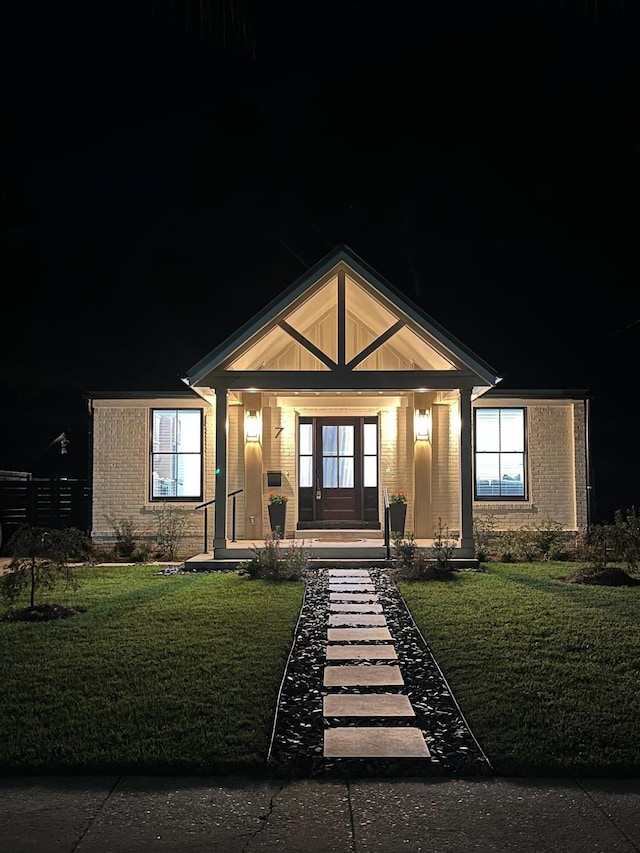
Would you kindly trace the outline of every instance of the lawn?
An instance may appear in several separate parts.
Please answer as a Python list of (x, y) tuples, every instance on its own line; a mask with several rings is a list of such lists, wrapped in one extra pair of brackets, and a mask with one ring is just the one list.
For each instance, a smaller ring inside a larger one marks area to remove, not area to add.
[[(236, 774), (265, 772), (279, 689), (303, 599), (303, 583), (249, 580), (232, 573), (159, 576), (155, 566), (78, 568), (79, 589), (41, 594), (39, 601), (54, 601), (86, 610), (71, 618), (39, 623), (0, 621), (0, 772), (95, 772)], [(452, 581), (402, 582), (398, 586), (417, 624), (433, 652), (474, 734), (499, 775), (638, 775), (640, 771), (640, 587), (609, 587), (564, 583), (563, 578), (575, 567), (564, 563), (530, 564), (490, 564), (485, 572), (459, 572)]]
[(489, 564), (486, 573), (460, 572), (449, 582), (399, 582), (401, 593), (444, 674), (474, 734), (499, 775), (570, 774), (597, 775), (636, 775), (640, 774), (640, 588), (567, 584), (562, 579), (574, 568), (564, 563), (518, 564)]
[[(303, 597), (303, 583), (248, 580), (231, 573), (158, 576), (158, 566), (78, 568), (79, 588), (40, 594), (38, 602), (52, 601), (87, 609), (74, 617), (41, 623), (0, 622), (0, 772), (99, 771), (152, 773), (179, 772), (222, 774), (251, 771), (257, 773), (265, 768), (278, 694)], [(0, 603), (0, 616), (7, 608)]]

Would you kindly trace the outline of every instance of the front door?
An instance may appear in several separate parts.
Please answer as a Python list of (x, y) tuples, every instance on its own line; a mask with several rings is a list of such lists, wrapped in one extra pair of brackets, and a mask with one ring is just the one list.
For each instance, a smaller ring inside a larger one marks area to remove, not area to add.
[(336, 527), (378, 522), (377, 507), (377, 419), (356, 417), (319, 417), (315, 418), (300, 418), (300, 442), (299, 521), (329, 526), (334, 523)]
[(362, 502), (361, 439), (359, 432), (359, 418), (317, 418), (315, 426), (315, 482), (316, 520), (355, 521), (360, 519)]

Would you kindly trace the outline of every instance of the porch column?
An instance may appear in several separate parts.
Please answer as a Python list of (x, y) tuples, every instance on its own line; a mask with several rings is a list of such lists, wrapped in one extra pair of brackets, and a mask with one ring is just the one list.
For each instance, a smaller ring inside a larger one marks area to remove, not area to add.
[[(263, 519), (262, 515), (263, 499), (262, 491), (263, 473), (262, 431), (257, 440), (248, 440), (245, 434), (244, 449), (244, 481), (245, 533), (243, 538), (256, 541), (263, 538)], [(262, 394), (245, 392), (243, 397), (245, 419), (249, 411), (256, 411), (261, 424), (262, 420)]]
[(414, 443), (414, 532), (417, 539), (429, 539), (433, 537), (434, 533), (432, 517), (432, 448), (433, 434), (426, 438), (418, 438), (415, 432), (415, 416), (417, 411), (425, 408), (431, 417), (434, 396), (433, 392), (414, 392), (414, 416), (411, 421), (411, 439)]
[(474, 546), (473, 537), (473, 487), (472, 464), (472, 420), (471, 389), (464, 388), (459, 390), (460, 420), (460, 510), (460, 547), (469, 549), (472, 555)]
[(215, 481), (214, 546), (214, 555), (217, 548), (226, 548), (227, 544), (226, 534), (227, 530), (227, 514), (226, 497), (228, 489), (227, 461), (228, 455), (228, 390), (226, 386), (215, 386), (216, 404), (215, 463), (217, 473)]

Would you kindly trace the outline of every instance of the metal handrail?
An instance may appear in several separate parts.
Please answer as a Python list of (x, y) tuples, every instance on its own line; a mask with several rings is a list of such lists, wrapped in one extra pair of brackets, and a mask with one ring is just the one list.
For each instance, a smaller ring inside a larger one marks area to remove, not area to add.
[(390, 505), (387, 487), (383, 487), (383, 494), (384, 518), (384, 542), (386, 550), (386, 558), (391, 559), (390, 538)]
[[(205, 512), (204, 517), (204, 544), (203, 553), (208, 553), (207, 549), (208, 537), (208, 512), (207, 507), (215, 503), (215, 498), (211, 500), (195, 507), (196, 510), (204, 508)], [(244, 491), (243, 489), (239, 489), (227, 494), (227, 498), (231, 497), (233, 498), (232, 507), (232, 541), (236, 542), (236, 495)]]

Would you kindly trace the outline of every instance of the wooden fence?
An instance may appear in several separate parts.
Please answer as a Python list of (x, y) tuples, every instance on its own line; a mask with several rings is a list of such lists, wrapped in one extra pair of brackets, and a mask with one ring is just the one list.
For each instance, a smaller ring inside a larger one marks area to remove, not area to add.
[(85, 532), (90, 532), (91, 490), (87, 480), (32, 479), (26, 480), (0, 481), (0, 553), (4, 553), (4, 549), (12, 534), (21, 526), (25, 524), (32, 526), (60, 529), (73, 527)]

